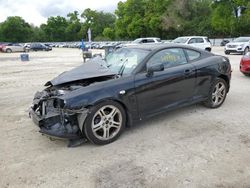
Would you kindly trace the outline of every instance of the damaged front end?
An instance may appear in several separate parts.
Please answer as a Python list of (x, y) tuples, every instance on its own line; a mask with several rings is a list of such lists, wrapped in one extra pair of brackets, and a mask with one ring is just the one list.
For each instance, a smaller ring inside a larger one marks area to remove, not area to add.
[[(65, 100), (63, 99), (66, 95), (70, 99), (74, 99), (74, 95), (72, 93), (80, 91), (80, 94), (88, 91), (87, 87), (91, 85), (97, 84), (99, 82), (103, 82), (111, 79), (115, 79), (116, 74), (103, 65), (103, 62), (99, 63), (93, 61), (90, 63), (86, 63), (67, 72), (65, 72), (56, 77), (45, 84), (46, 88), (41, 92), (37, 92), (34, 97), (33, 102), (29, 114), (33, 120), (39, 127), (41, 133), (52, 137), (67, 139), (75, 141), (77, 142), (72, 145), (87, 141), (84, 135), (83, 126), (88, 113), (88, 109), (82, 104), (79, 104), (74, 107), (69, 107)], [(89, 104), (84, 104), (86, 106)]]
[[(73, 85), (72, 87), (67, 88), (67, 90), (61, 89), (56, 89), (53, 87), (48, 88), (41, 92), (37, 92), (34, 97), (33, 103), (29, 113), (31, 118), (33, 119), (34, 123), (38, 125), (41, 133), (49, 136), (59, 138), (73, 140), (86, 140), (83, 133), (81, 129), (84, 123), (86, 116), (87, 118), (88, 109), (84, 108), (78, 109), (65, 109), (63, 108), (65, 104), (64, 100), (60, 99), (60, 96), (64, 95), (67, 92), (69, 92), (75, 89)], [(82, 86), (77, 86), (80, 87)]]

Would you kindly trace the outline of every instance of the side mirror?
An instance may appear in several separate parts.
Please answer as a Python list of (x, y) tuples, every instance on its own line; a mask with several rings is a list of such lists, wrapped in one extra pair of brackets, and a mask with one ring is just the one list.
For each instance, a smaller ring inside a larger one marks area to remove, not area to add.
[(164, 66), (162, 63), (160, 64), (149, 65), (147, 68), (147, 76), (152, 76), (154, 72), (157, 72), (164, 71)]

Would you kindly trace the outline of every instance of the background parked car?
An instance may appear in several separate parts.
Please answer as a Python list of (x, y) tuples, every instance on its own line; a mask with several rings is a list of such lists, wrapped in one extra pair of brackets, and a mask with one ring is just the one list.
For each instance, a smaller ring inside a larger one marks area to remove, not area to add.
[(30, 50), (37, 51), (51, 51), (52, 49), (52, 47), (44, 45), (45, 44), (39, 43), (34, 43), (30, 45)]
[(242, 57), (240, 64), (240, 70), (244, 75), (249, 76), (250, 76), (250, 52), (247, 53), (247, 54)]
[(26, 52), (30, 50), (24, 46), (20, 44), (6, 44), (8, 45), (4, 45), (2, 48), (2, 51), (7, 53), (16, 52)]
[(130, 43), (129, 43), (122, 46), (131, 46), (141, 44), (149, 44), (158, 43), (162, 43), (160, 38), (150, 37), (146, 37), (148, 38), (139, 38), (135, 40)]
[(210, 40), (209, 41), (208, 37), (204, 36), (186, 36), (182, 37), (179, 37), (172, 41), (172, 43), (178, 43), (183, 44), (190, 45), (194, 47), (198, 48), (211, 52), (211, 45), (212, 47)]
[(231, 41), (224, 39), (223, 39), (220, 44), (220, 46), (224, 46)]
[(3, 47), (12, 43), (0, 43), (0, 51), (2, 51)]
[(250, 47), (250, 37), (241, 37), (237, 38), (233, 41), (227, 44), (226, 45), (224, 49), (225, 54), (236, 53), (245, 54), (249, 51)]

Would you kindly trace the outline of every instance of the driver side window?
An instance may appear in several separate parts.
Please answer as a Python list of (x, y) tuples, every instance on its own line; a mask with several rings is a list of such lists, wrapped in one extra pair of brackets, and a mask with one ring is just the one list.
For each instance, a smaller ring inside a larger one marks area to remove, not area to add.
[(162, 50), (153, 55), (150, 59), (147, 64), (147, 66), (151, 66), (157, 64), (163, 64), (165, 69), (173, 67), (184, 64), (188, 63), (187, 62), (187, 60), (183, 50), (179, 48), (170, 48), (168, 49)]

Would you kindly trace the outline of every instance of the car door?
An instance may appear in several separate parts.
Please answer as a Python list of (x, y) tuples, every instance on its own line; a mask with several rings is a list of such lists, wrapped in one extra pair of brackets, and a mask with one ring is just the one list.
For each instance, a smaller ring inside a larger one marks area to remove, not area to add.
[(11, 47), (12, 52), (18, 52), (18, 44), (13, 44)]
[(188, 102), (192, 97), (194, 92), (195, 82), (195, 70), (194, 66), (188, 63), (183, 49), (179, 48), (169, 48), (157, 52), (149, 59), (145, 66), (149, 67), (155, 64), (164, 64), (164, 70), (159, 72), (155, 72), (150, 76), (147, 75), (147, 71), (143, 71), (135, 75), (135, 93), (137, 101), (138, 106), (138, 110), (141, 117), (149, 116), (158, 112), (179, 106), (184, 104)]
[(24, 51), (24, 47), (22, 45), (18, 44), (17, 43), (16, 50), (18, 52), (23, 52)]
[(38, 44), (38, 46), (39, 50), (43, 50), (44, 48), (45, 47), (41, 44)]
[(36, 50), (36, 44), (31, 44), (30, 49), (34, 51)]

